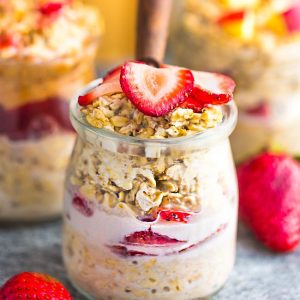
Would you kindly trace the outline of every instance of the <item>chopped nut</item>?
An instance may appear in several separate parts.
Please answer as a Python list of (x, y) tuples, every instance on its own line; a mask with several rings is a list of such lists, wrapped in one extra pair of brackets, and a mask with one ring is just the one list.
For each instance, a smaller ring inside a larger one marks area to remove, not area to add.
[(158, 187), (161, 190), (165, 192), (177, 192), (178, 190), (178, 186), (175, 182), (175, 181), (170, 180), (168, 181), (160, 181)]
[(114, 126), (119, 127), (121, 127), (127, 125), (129, 121), (127, 117), (119, 116), (113, 116), (110, 120)]

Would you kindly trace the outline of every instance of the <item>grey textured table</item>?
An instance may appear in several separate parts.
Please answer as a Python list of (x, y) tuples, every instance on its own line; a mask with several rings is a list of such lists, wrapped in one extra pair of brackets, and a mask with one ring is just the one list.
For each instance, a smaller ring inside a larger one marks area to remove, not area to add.
[[(251, 238), (249, 232), (244, 228), (240, 228), (238, 236), (238, 246), (236, 266), (228, 282), (218, 295), (213, 298), (216, 300), (292, 300), (300, 299), (300, 251), (287, 255), (276, 255), (267, 251)], [(0, 284), (9, 277), (14, 274), (24, 271), (34, 271), (48, 273), (56, 277), (66, 284), (74, 297), (74, 300), (85, 300), (68, 283), (61, 258), (60, 239), (60, 231), (61, 223), (58, 221), (36, 225), (18, 226), (8, 226), (0, 228)]]

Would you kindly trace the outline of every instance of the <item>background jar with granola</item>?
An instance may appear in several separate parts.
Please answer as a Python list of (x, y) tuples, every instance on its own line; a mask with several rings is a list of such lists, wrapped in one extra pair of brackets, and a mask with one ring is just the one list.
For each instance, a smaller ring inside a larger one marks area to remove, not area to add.
[[(79, 134), (67, 173), (65, 201), (63, 244), (65, 265), (72, 283), (84, 294), (93, 299), (157, 299), (161, 300), (176, 299), (194, 299), (211, 295), (221, 288), (227, 279), (234, 263), (237, 219), (237, 188), (234, 167), (228, 137), (232, 131), (236, 121), (236, 109), (233, 101), (220, 107), (210, 106), (198, 113), (189, 108), (178, 108), (162, 117), (154, 117), (146, 116), (135, 107), (122, 92), (102, 96), (86, 107), (80, 108), (75, 98), (71, 105), (71, 114), (72, 124)], [(109, 87), (113, 79), (106, 79)]]
[(300, 153), (299, 129), (300, 125), (299, 117), (300, 110), (300, 0), (245, 0), (241, 1), (229, 0), (185, 0), (177, 2), (171, 37), (171, 49), (175, 62), (189, 68), (226, 73), (233, 77), (237, 83), (235, 98), (239, 107), (239, 118), (237, 127), (231, 138), (234, 156), (238, 163), (266, 149), (282, 151), (297, 157)]
[(65, 174), (65, 170), (74, 142), (75, 134), (69, 122), (68, 114), (69, 100), (77, 89), (81, 87), (94, 77), (94, 61), (99, 34), (98, 17), (90, 8), (70, 1), (37, 1), (13, 0), (0, 2), (0, 120), (0, 221), (7, 221), (24, 220), (28, 221), (46, 219), (56, 216), (61, 212), (63, 195), (63, 185)]

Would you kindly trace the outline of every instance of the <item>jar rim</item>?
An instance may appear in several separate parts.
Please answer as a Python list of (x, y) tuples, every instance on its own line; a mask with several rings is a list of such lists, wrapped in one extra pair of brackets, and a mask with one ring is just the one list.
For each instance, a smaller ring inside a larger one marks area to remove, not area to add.
[(78, 103), (78, 97), (86, 93), (101, 83), (104, 79), (99, 78), (91, 82), (72, 98), (70, 105), (70, 116), (71, 122), (75, 130), (78, 125), (94, 135), (98, 138), (102, 138), (120, 142), (125, 142), (126, 144), (139, 145), (143, 144), (173, 146), (180, 145), (191, 142), (205, 143), (206, 140), (215, 139), (219, 137), (229, 137), (236, 125), (238, 112), (236, 104), (233, 100), (221, 106), (223, 115), (223, 121), (215, 127), (198, 133), (181, 137), (173, 137), (161, 139), (154, 139), (128, 136), (112, 131), (106, 129), (94, 127), (86, 122), (80, 112), (80, 106)]

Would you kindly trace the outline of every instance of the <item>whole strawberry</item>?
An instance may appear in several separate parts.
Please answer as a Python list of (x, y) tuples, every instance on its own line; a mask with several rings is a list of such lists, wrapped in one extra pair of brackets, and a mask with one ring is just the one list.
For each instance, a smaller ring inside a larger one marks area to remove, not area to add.
[(292, 158), (282, 154), (263, 153), (250, 161), (243, 164), (238, 167), (238, 174), (240, 198), (240, 216), (249, 226), (253, 231), (257, 238), (263, 242), (266, 246), (275, 251), (280, 252), (284, 252), (291, 251), (296, 248), (300, 241), (300, 164)]
[(72, 300), (72, 297), (62, 284), (54, 278), (48, 275), (37, 273), (24, 272), (14, 276), (7, 281), (0, 289), (0, 300), (34, 300), (38, 299), (57, 300)]

